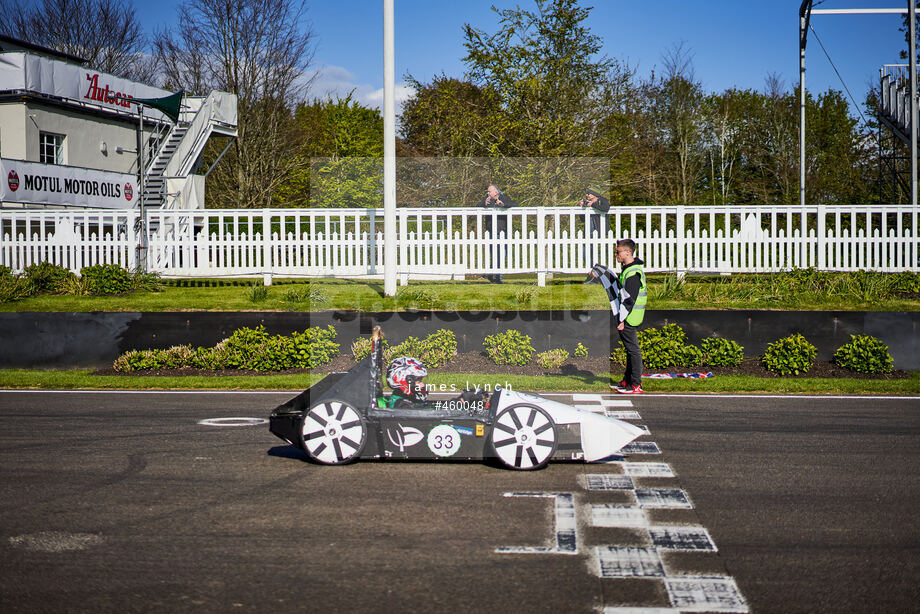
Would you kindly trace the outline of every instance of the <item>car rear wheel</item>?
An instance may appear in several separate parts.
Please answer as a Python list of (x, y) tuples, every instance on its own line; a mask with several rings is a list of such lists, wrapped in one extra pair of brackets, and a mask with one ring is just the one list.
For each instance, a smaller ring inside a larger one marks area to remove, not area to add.
[(315, 406), (309, 410), (304, 418), (302, 433), (303, 448), (312, 459), (320, 463), (331, 465), (345, 464), (354, 460), (359, 456), (365, 445), (367, 437), (366, 423), (358, 411), (346, 403), (338, 401), (326, 401)]
[(538, 406), (527, 404), (516, 404), (502, 410), (495, 418), (490, 437), (490, 442), (495, 455), (501, 463), (512, 469), (521, 470), (531, 470), (538, 469), (546, 465), (555, 452), (557, 444), (557, 434), (555, 424), (547, 412)]

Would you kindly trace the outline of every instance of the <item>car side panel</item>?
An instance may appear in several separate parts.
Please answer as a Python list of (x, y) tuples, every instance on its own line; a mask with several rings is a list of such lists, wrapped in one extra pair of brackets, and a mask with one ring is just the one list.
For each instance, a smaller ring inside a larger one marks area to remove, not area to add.
[(428, 412), (416, 410), (383, 410), (369, 412), (368, 417), (372, 440), (376, 431), (377, 444), (364, 449), (363, 458), (458, 460), (480, 460), (484, 458), (484, 452), (491, 427), (486, 417), (476, 417), (446, 412)]

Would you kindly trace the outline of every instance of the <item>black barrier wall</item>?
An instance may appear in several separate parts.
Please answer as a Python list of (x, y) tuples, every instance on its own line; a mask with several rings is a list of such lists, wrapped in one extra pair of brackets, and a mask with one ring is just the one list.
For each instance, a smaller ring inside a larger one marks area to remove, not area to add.
[[(167, 348), (174, 345), (211, 346), (230, 335), (236, 328), (263, 325), (270, 334), (286, 334), (313, 326), (335, 326), (342, 353), (347, 353), (356, 337), (369, 334), (374, 325), (381, 325), (391, 343), (398, 343), (410, 335), (421, 338), (444, 327), (455, 332), (460, 352), (481, 352), (484, 337), (513, 328), (531, 336), (537, 352), (561, 347), (570, 351), (581, 341), (592, 355), (606, 355), (610, 352), (611, 332), (616, 340), (609, 310), (574, 311), (378, 312), (331, 311), (307, 313), (282, 312), (82, 313), (0, 313), (0, 368), (105, 368), (124, 352), (132, 349)], [(759, 356), (769, 343), (792, 333), (801, 333), (818, 348), (818, 358), (826, 360), (855, 333), (875, 336), (887, 344), (897, 369), (920, 370), (920, 312), (818, 312), (670, 310), (649, 312), (644, 327), (676, 323), (686, 331), (692, 344), (714, 335), (738, 341), (747, 357)]]

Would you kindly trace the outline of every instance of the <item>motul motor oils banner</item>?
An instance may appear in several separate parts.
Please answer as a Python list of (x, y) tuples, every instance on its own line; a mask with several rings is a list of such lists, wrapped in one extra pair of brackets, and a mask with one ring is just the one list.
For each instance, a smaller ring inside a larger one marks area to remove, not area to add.
[(0, 177), (2, 181), (0, 188), (0, 201), (6, 203), (43, 204), (122, 209), (136, 207), (139, 194), (135, 175), (72, 167), (4, 159), (0, 159)]
[[(69, 63), (19, 52), (0, 53), (0, 90), (21, 90), (42, 93), (125, 112), (136, 113), (136, 107), (123, 98), (159, 98), (170, 95), (169, 91), (139, 83)], [(166, 117), (157, 110), (145, 106), (145, 115), (160, 118)]]

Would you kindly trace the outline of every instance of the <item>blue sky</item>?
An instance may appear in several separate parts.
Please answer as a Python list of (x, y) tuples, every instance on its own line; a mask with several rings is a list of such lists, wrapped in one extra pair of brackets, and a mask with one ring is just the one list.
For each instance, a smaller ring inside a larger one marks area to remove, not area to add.
[[(681, 41), (692, 54), (696, 76), (706, 91), (722, 91), (730, 87), (763, 89), (766, 75), (776, 72), (790, 88), (798, 86), (798, 0), (659, 0), (651, 3), (632, 0), (594, 0), (581, 3), (593, 7), (588, 23), (594, 33), (604, 38), (604, 54), (630, 63), (643, 76), (662, 64), (662, 55)], [(382, 0), (342, 0), (307, 3), (307, 17), (316, 36), (315, 67), (319, 71), (312, 94), (320, 96), (330, 93), (343, 95), (354, 88), (360, 101), (376, 106), (382, 104)], [(451, 76), (464, 75), (462, 25), (468, 23), (491, 34), (497, 29), (497, 18), (490, 8), (534, 7), (532, 0), (507, 1), (501, 0), (395, 0), (397, 83), (408, 73), (424, 82), (443, 72)], [(898, 15), (830, 15), (813, 17), (814, 28), (857, 101), (862, 102), (870, 82), (877, 82), (880, 65), (900, 62), (897, 52), (905, 46)], [(811, 92), (843, 88), (813, 34), (808, 36), (806, 84)], [(135, 0), (136, 11), (149, 30), (174, 24), (177, 0), (160, 0), (155, 3)], [(893, 8), (907, 5), (903, 0), (825, 0), (821, 5), (814, 8)], [(400, 98), (409, 93), (401, 88)]]

